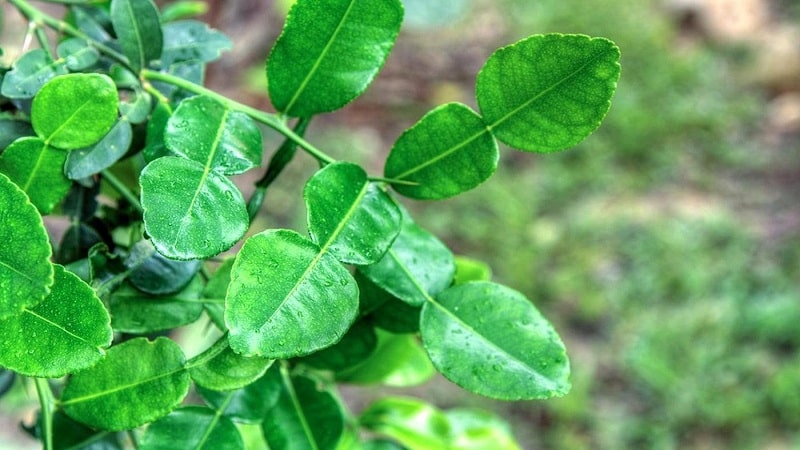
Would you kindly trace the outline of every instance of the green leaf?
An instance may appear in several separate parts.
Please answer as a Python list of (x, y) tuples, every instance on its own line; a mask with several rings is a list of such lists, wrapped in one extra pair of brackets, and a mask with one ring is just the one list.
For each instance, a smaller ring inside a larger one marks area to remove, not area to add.
[(261, 133), (253, 120), (244, 113), (229, 110), (224, 105), (209, 97), (197, 96), (182, 101), (167, 122), (164, 139), (165, 144), (172, 153), (195, 161), (211, 169), (227, 175), (239, 174), (259, 165), (261, 161), (262, 150)]
[(5, 174), (27, 194), (31, 201), (42, 214), (49, 214), (54, 208), (68, 193), (70, 186), (70, 182), (63, 173), (63, 168), (66, 160), (67, 154), (46, 144), (42, 139), (29, 137), (17, 140), (0, 155), (0, 172)]
[(30, 123), (24, 120), (20, 120), (12, 117), (0, 118), (0, 153), (12, 143), (19, 138), (34, 136), (35, 134)]
[(444, 412), (451, 426), (450, 448), (462, 450), (520, 450), (519, 446), (515, 440), (509, 425), (499, 417), (487, 411), (475, 409), (454, 409)]
[(380, 70), (393, 46), (402, 22), (403, 10), (400, 0), (379, 0), (367, 1), (345, 0), (300, 0), (291, 8), (282, 33), (273, 47), (267, 65), (267, 76), (269, 83), (269, 94), (276, 109), (292, 117), (306, 117), (339, 109), (363, 93)]
[(339, 260), (346, 263), (364, 265), (377, 262), (386, 252), (400, 231), (401, 212), (391, 198), (376, 185), (368, 181), (366, 172), (357, 165), (343, 162), (328, 165), (316, 173), (305, 186), (304, 195), (308, 212), (308, 227), (312, 240), (327, 250)]
[(167, 122), (172, 113), (169, 107), (161, 102), (157, 102), (147, 123), (145, 146), (142, 153), (147, 162), (151, 162), (163, 156), (172, 156), (164, 144), (164, 135)]
[(455, 270), (453, 255), (436, 237), (416, 225), (408, 215), (404, 213), (402, 230), (385, 256), (378, 263), (358, 268), (363, 274), (381, 288), (413, 306), (421, 306), (432, 295), (439, 293), (451, 284)]
[(273, 364), (262, 377), (240, 389), (230, 391), (220, 392), (198, 386), (197, 390), (207, 404), (220, 411), (226, 416), (237, 422), (252, 424), (258, 424), (262, 422), (267, 411), (275, 406), (282, 388), (280, 364)]
[(155, 296), (146, 294), (129, 285), (125, 284), (113, 292), (109, 299), (109, 306), (112, 316), (112, 325), (115, 331), (140, 334), (151, 333), (164, 330), (168, 330), (195, 322), (203, 312), (203, 304), (199, 298), (203, 288), (202, 281), (197, 277), (192, 282), (181, 291), (170, 295)]
[(88, 44), (85, 40), (77, 38), (70, 38), (59, 43), (57, 50), (58, 55), (63, 59), (68, 69), (72, 71), (81, 71), (90, 68), (98, 62), (100, 56), (98, 51), (93, 47)]
[[(54, 440), (54, 450), (125, 450), (124, 444), (120, 442), (122, 436), (116, 433), (110, 433), (94, 430), (72, 419), (60, 410), (56, 410), (53, 415), (52, 423)], [(43, 428), (42, 418), (40, 414), (37, 426), (40, 433)]]
[(393, 438), (408, 447), (417, 450), (436, 450), (448, 448), (454, 448), (449, 445), (450, 426), (448, 419), (441, 411), (426, 403), (416, 399), (396, 397), (387, 397), (377, 401), (368, 407), (361, 415), (359, 422), (363, 427), (375, 433)]
[(489, 265), (482, 261), (462, 256), (455, 256), (456, 270), (454, 284), (463, 284), (472, 281), (490, 281), (492, 276), (492, 271)]
[(158, 10), (151, 0), (112, 0), (110, 12), (112, 24), (120, 45), (132, 68), (137, 71), (148, 66), (151, 61), (160, 58), (163, 47), (163, 35)]
[(8, 317), (0, 321), (0, 365), (24, 375), (40, 377), (57, 378), (92, 366), (104, 356), (104, 349), (111, 344), (112, 334), (108, 312), (89, 286), (72, 273), (66, 272), (62, 266), (55, 266), (55, 281), (48, 296), (41, 302), (24, 310), (20, 315)]
[(249, 219), (241, 192), (229, 179), (197, 162), (178, 157), (162, 157), (148, 164), (140, 174), (141, 200), (144, 211), (145, 228), (157, 250), (169, 258), (185, 260), (192, 259), (204, 259), (218, 254), (232, 247), (245, 233), (249, 225)]
[(136, 261), (136, 266), (129, 275), (128, 279), (132, 285), (141, 291), (153, 295), (165, 295), (175, 293), (183, 289), (194, 279), (202, 264), (200, 261), (178, 261), (168, 259), (156, 251), (151, 242), (143, 240), (134, 244), (134, 251), (141, 260)]
[(387, 178), (414, 183), (414, 185), (394, 184), (394, 189), (403, 195), (419, 199), (439, 199), (451, 197), (476, 187), (491, 176), (497, 169), (499, 154), (496, 142), (480, 116), (462, 103), (448, 103), (433, 110), (427, 114), (417, 123), (402, 134), (395, 143), (387, 159), (384, 173)]
[(133, 136), (131, 125), (127, 120), (120, 119), (102, 139), (93, 146), (69, 152), (64, 167), (67, 176), (73, 180), (78, 180), (98, 173), (110, 167), (124, 156), (130, 147)]
[(569, 365), (563, 344), (552, 326), (522, 294), (504, 286), (488, 282), (473, 282), (449, 288), (423, 306), (420, 327), (423, 343), (434, 365), (444, 376), (465, 389), (489, 397), (506, 400), (539, 399), (564, 395), (569, 389)]
[(316, 368), (337, 371), (344, 370), (364, 361), (374, 352), (377, 346), (378, 339), (374, 328), (363, 320), (355, 323), (348, 331), (339, 342), (330, 347), (326, 348), (300, 359), (304, 363)]
[(230, 348), (227, 341), (227, 337), (223, 337), (211, 348), (206, 351), (216, 353), (212, 358), (200, 365), (191, 367), (189, 371), (191, 377), (196, 384), (207, 389), (222, 391), (238, 389), (242, 388), (261, 378), (274, 361), (260, 357), (245, 357), (234, 352)]
[(378, 340), (378, 346), (369, 358), (357, 365), (341, 371), (336, 374), (337, 380), (357, 384), (380, 384), (385, 386), (404, 387), (419, 385), (431, 379), (437, 373), (416, 336), (412, 334), (394, 334), (377, 330)]
[(109, 349), (105, 358), (93, 367), (75, 374), (70, 378), (62, 394), (61, 405), (66, 413), (72, 418), (95, 428), (112, 431), (131, 429), (165, 416), (179, 405), (188, 392), (189, 376), (184, 368), (185, 358), (177, 344), (166, 338), (159, 338), (152, 342), (144, 338), (136, 338), (114, 346)]
[(344, 430), (345, 414), (341, 403), (329, 390), (325, 389), (315, 380), (302, 376), (290, 376), (287, 369), (281, 369), (282, 386), (277, 404), (267, 411), (261, 426), (268, 445), (271, 450), (310, 449), (327, 450), (335, 450)]
[(46, 82), (60, 75), (68, 74), (68, 70), (62, 61), (54, 62), (44, 49), (35, 49), (26, 53), (14, 64), (14, 68), (3, 77), (0, 93), (5, 97), (13, 99), (25, 99), (34, 97)]
[(205, 449), (209, 450), (222, 449), (231, 450), (246, 449), (240, 433), (232, 421), (218, 412), (205, 407), (197, 406), (185, 406), (177, 409), (165, 417), (149, 425), (138, 447), (141, 450), (160, 450), (189, 449), (198, 450)]
[(218, 59), (221, 53), (232, 48), (232, 41), (222, 33), (212, 29), (205, 23), (191, 20), (168, 23), (163, 26), (164, 36), (164, 47), (161, 59), (162, 67), (168, 67), (177, 62), (191, 61), (208, 63)]
[(305, 355), (334, 344), (341, 338), (354, 320), (358, 310), (358, 288), (348, 270), (323, 249), (295, 232), (288, 230), (268, 230), (248, 238), (233, 265), (226, 301), (225, 321), (230, 331), (229, 342), (234, 351), (248, 356), (257, 355), (278, 359)]
[(33, 100), (31, 116), (33, 127), (39, 137), (45, 140), (49, 145), (68, 150), (90, 146), (102, 138), (112, 127), (117, 120), (118, 96), (114, 83), (108, 76), (100, 74), (69, 74), (55, 78), (44, 85)]
[(388, 331), (395, 333), (414, 333), (419, 331), (419, 320), (421, 312), (421, 307), (417, 306), (413, 306), (396, 298), (392, 298), (375, 310), (369, 315), (370, 319), (374, 325)]
[(150, 117), (153, 108), (151, 95), (140, 88), (134, 88), (130, 93), (127, 99), (120, 102), (119, 107), (121, 119), (127, 121), (132, 124), (136, 125), (145, 123)]
[(576, 145), (598, 127), (608, 110), (620, 74), (619, 49), (609, 40), (579, 35), (546, 34), (533, 36), (495, 51), (478, 74), (476, 88), (476, 97), (485, 121), (497, 139), (510, 146), (524, 150), (542, 152), (558, 151)]
[(206, 288), (203, 294), (205, 301), (204, 305), (206, 312), (213, 322), (220, 330), (227, 331), (227, 327), (224, 321), (224, 301), (230, 281), (230, 277), (231, 269), (235, 260), (234, 258), (227, 258), (216, 270), (208, 281)]

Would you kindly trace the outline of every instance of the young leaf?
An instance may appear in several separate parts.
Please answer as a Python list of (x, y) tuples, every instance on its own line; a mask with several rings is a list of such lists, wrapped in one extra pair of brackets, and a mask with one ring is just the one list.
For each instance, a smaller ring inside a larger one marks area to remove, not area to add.
[[(219, 351), (216, 355), (201, 365), (190, 367), (189, 372), (192, 379), (197, 385), (212, 390), (225, 391), (243, 388), (263, 376), (266, 371), (272, 365), (273, 360), (260, 357), (245, 357), (232, 351), (227, 342), (227, 337), (223, 337), (209, 351)], [(222, 346), (221, 351), (214, 347)]]
[(0, 172), (5, 174), (15, 183), (24, 190), (32, 202), (42, 214), (49, 214), (54, 208), (68, 193), (70, 186), (70, 182), (63, 173), (63, 169), (67, 156), (65, 152), (49, 146), (39, 138), (28, 137), (19, 139), (10, 145), (0, 156)]
[(393, 334), (376, 329), (378, 338), (378, 346), (369, 358), (356, 365), (336, 373), (336, 379), (344, 382), (364, 385), (375, 384), (396, 387), (405, 387), (419, 385), (431, 379), (437, 373), (435, 369), (416, 336), (412, 334)]
[(163, 48), (163, 34), (157, 8), (151, 0), (111, 0), (111, 20), (113, 27), (123, 51), (133, 69), (137, 71), (148, 66), (151, 61), (160, 58)]
[(197, 96), (182, 101), (168, 121), (165, 130), (164, 142), (168, 149), (175, 155), (193, 160), (211, 169), (227, 175), (239, 174), (259, 165), (261, 161), (262, 149), (261, 133), (253, 120), (243, 113), (230, 110), (214, 99), (204, 96)]
[(24, 309), (20, 315), (8, 317), (0, 321), (0, 365), (24, 375), (40, 377), (57, 378), (92, 366), (104, 356), (104, 349), (111, 344), (112, 334), (108, 312), (90, 287), (76, 276), (68, 272), (61, 266), (55, 265), (55, 280), (50, 293), (43, 301), (34, 306)]
[(267, 63), (267, 73), (270, 97), (276, 109), (292, 117), (306, 117), (339, 109), (363, 93), (382, 67), (393, 46), (402, 22), (403, 10), (400, 0), (300, 0), (291, 8), (282, 33), (273, 47)]
[(0, 93), (5, 97), (13, 99), (23, 99), (32, 98), (42, 87), (48, 81), (60, 75), (68, 74), (68, 71), (63, 62), (54, 62), (44, 49), (35, 49), (26, 53), (15, 63), (14, 68), (3, 77)]
[(558, 151), (574, 146), (596, 129), (608, 111), (620, 72), (618, 47), (606, 39), (577, 35), (548, 34), (533, 36), (495, 51), (478, 74), (476, 88), (476, 97), (485, 122), (497, 139), (510, 146), (524, 150), (542, 152)]
[(389, 196), (376, 185), (368, 181), (367, 175), (362, 168), (354, 164), (341, 162), (328, 165), (316, 173), (305, 186), (304, 195), (308, 212), (308, 227), (312, 240), (322, 247), (327, 248), (334, 257), (345, 263), (365, 265), (377, 262), (385, 253), (400, 231), (401, 214), (399, 209)]
[(198, 277), (181, 291), (170, 295), (153, 296), (146, 294), (127, 284), (123, 285), (112, 293), (109, 299), (109, 306), (112, 316), (112, 325), (115, 331), (139, 334), (143, 334), (172, 329), (195, 322), (203, 312), (203, 305), (199, 298), (203, 288), (202, 283)]
[(198, 386), (197, 391), (209, 406), (220, 411), (226, 416), (237, 422), (252, 424), (258, 424), (262, 422), (267, 411), (276, 405), (282, 386), (280, 364), (272, 364), (265, 374), (253, 382), (237, 390), (221, 392)]
[(416, 124), (404, 132), (395, 143), (386, 162), (384, 173), (387, 178), (413, 182), (415, 185), (393, 184), (394, 189), (403, 195), (419, 199), (440, 199), (453, 196), (474, 188), (487, 179), (496, 171), (499, 157), (496, 141), (479, 115), (463, 104), (457, 103), (448, 103), (433, 110), (427, 114)]
[(131, 429), (165, 416), (179, 404), (187, 394), (189, 386), (189, 376), (184, 368), (185, 358), (179, 346), (167, 338), (159, 338), (152, 342), (144, 338), (137, 338), (114, 346), (109, 349), (105, 358), (93, 367), (75, 374), (70, 378), (62, 394), (61, 404), (65, 412), (72, 418), (95, 428), (112, 431)]
[(281, 374), (282, 384), (277, 404), (267, 412), (262, 423), (262, 428), (268, 445), (271, 450), (286, 450), (302, 448), (325, 450), (335, 450), (344, 430), (344, 410), (338, 399), (329, 391), (321, 387), (315, 380), (302, 376), (290, 376), (288, 370), (282, 369)]
[(438, 239), (414, 223), (409, 216), (405, 213), (401, 231), (389, 250), (379, 262), (358, 268), (363, 274), (381, 288), (413, 306), (421, 306), (432, 295), (439, 293), (451, 284), (455, 270), (453, 255)]
[(98, 173), (110, 167), (124, 156), (131, 145), (133, 134), (130, 122), (121, 118), (102, 139), (93, 146), (69, 152), (64, 167), (67, 176), (73, 180), (79, 180)]
[(276, 359), (305, 355), (334, 344), (341, 338), (354, 320), (358, 310), (358, 288), (347, 269), (323, 249), (297, 233), (289, 230), (268, 230), (248, 238), (233, 265), (226, 301), (225, 321), (230, 331), (229, 342), (233, 350), (248, 356), (258, 355)]
[(100, 74), (70, 74), (55, 78), (44, 85), (33, 100), (31, 118), (33, 127), (39, 137), (46, 141), (48, 145), (68, 150), (86, 147), (100, 140), (112, 127), (117, 120), (118, 96), (114, 83), (108, 76)]
[(79, 71), (87, 69), (96, 64), (100, 56), (98, 51), (93, 47), (88, 44), (85, 40), (77, 38), (71, 38), (63, 41), (58, 45), (57, 52), (59, 56), (63, 59), (68, 69), (72, 71)]
[(241, 434), (232, 421), (217, 411), (202, 406), (187, 406), (176, 409), (168, 415), (149, 425), (138, 447), (141, 450), (170, 450), (177, 449), (209, 450), (222, 449), (231, 450), (246, 449)]
[(373, 432), (390, 437), (410, 448), (422, 450), (436, 450), (455, 447), (449, 446), (450, 426), (448, 419), (441, 411), (426, 403), (416, 399), (396, 397), (387, 397), (377, 401), (368, 407), (361, 415), (359, 422), (363, 427)]
[(522, 294), (504, 286), (488, 282), (472, 282), (448, 288), (423, 306), (420, 327), (423, 343), (434, 365), (444, 376), (465, 389), (489, 397), (506, 400), (539, 399), (564, 395), (569, 389), (569, 365), (563, 344), (551, 325)]
[(140, 174), (141, 200), (144, 211), (145, 228), (157, 250), (169, 258), (185, 260), (209, 258), (230, 248), (243, 236), (249, 224), (249, 219), (241, 192), (229, 179), (197, 162), (179, 157), (162, 157), (148, 164)]
[(188, 61), (208, 63), (218, 59), (221, 53), (232, 48), (232, 41), (221, 32), (212, 29), (205, 23), (192, 20), (184, 20), (165, 24), (163, 28), (164, 36), (164, 46), (161, 61), (163, 67), (168, 67), (175, 63)]

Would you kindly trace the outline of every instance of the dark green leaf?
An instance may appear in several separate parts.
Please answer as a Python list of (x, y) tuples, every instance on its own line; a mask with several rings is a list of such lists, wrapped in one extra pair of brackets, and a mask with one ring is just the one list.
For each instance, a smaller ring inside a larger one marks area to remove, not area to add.
[(106, 8), (96, 8), (88, 6), (81, 6), (77, 5), (70, 8), (70, 14), (77, 27), (93, 40), (105, 44), (110, 44), (113, 40), (110, 33), (112, 30), (110, 18), (109, 14)]
[(149, 241), (143, 240), (133, 246), (147, 256), (142, 260), (137, 262), (137, 267), (133, 270), (128, 278), (132, 285), (141, 291), (153, 295), (163, 295), (175, 293), (184, 288), (195, 276), (200, 269), (202, 263), (198, 261), (181, 261), (171, 260), (158, 253)]
[(454, 447), (449, 446), (450, 426), (448, 419), (441, 411), (426, 403), (416, 399), (396, 397), (386, 397), (370, 405), (361, 415), (359, 422), (363, 427), (373, 432), (390, 437), (410, 448), (417, 450), (437, 450)]
[(377, 330), (378, 339), (378, 345), (376, 349), (368, 359), (357, 365), (341, 371), (336, 374), (337, 380), (357, 384), (378, 384), (396, 387), (407, 387), (421, 384), (429, 380), (436, 372), (422, 346), (415, 335), (409, 334), (394, 334)]
[(191, 377), (196, 384), (210, 390), (223, 391), (238, 389), (242, 388), (261, 378), (274, 361), (269, 359), (260, 357), (244, 357), (232, 351), (227, 342), (227, 337), (223, 337), (209, 351), (215, 351), (216, 355), (202, 364), (189, 369)]
[[(125, 446), (120, 441), (118, 433), (110, 433), (94, 430), (84, 425), (73, 420), (65, 414), (61, 410), (57, 410), (53, 416), (53, 436), (58, 438), (54, 440), (54, 450), (124, 450)], [(42, 419), (40, 415), (37, 425), (39, 436), (41, 436)]]
[(90, 146), (102, 138), (112, 127), (117, 120), (118, 96), (114, 83), (108, 76), (100, 74), (71, 74), (58, 77), (45, 84), (33, 100), (31, 116), (33, 127), (38, 136), (54, 147), (70, 150)]
[(45, 83), (59, 75), (67, 75), (68, 71), (63, 62), (54, 62), (44, 49), (34, 49), (24, 54), (15, 64), (13, 69), (4, 75), (0, 92), (5, 97), (15, 99), (32, 98), (42, 87)]
[(177, 62), (193, 61), (207, 63), (218, 59), (221, 53), (232, 48), (232, 41), (221, 32), (211, 29), (206, 23), (190, 20), (168, 23), (163, 26), (164, 34), (164, 48), (161, 60), (163, 66), (168, 67)]
[(227, 294), (225, 319), (230, 331), (229, 342), (234, 351), (247, 355), (259, 355), (277, 359), (305, 355), (334, 344), (343, 336), (358, 312), (358, 288), (349, 271), (323, 249), (295, 232), (288, 230), (268, 230), (248, 238), (240, 252), (232, 269), (232, 278)]
[(387, 178), (414, 183), (414, 185), (394, 184), (394, 189), (405, 196), (421, 199), (440, 199), (453, 196), (474, 188), (487, 179), (496, 171), (499, 155), (496, 142), (479, 115), (466, 106), (459, 103), (450, 103), (441, 106), (428, 113), (416, 124), (404, 132), (395, 143), (388, 157), (384, 171)]
[(498, 50), (489, 58), (477, 77), (476, 96), (484, 120), (497, 139), (510, 146), (524, 150), (543, 152), (557, 151), (574, 146), (596, 129), (607, 112), (620, 74), (619, 49), (609, 40), (579, 35), (546, 34), (533, 36)]
[(24, 120), (20, 120), (13, 118), (0, 118), (0, 153), (12, 143), (19, 138), (34, 136), (34, 132), (30, 123)]
[(377, 346), (377, 336), (373, 327), (363, 320), (355, 323), (339, 342), (330, 347), (321, 350), (305, 357), (299, 361), (316, 368), (338, 371), (344, 370), (362, 362), (374, 352)]
[(96, 174), (110, 167), (124, 156), (128, 150), (132, 141), (133, 134), (130, 122), (121, 118), (102, 139), (93, 146), (72, 151), (68, 154), (64, 170), (70, 179), (77, 180)]
[(325, 450), (335, 450), (344, 430), (344, 410), (338, 399), (330, 392), (314, 380), (303, 376), (290, 376), (287, 369), (281, 370), (282, 388), (276, 405), (267, 411), (262, 426), (265, 438), (271, 450), (311, 449)]
[(150, 119), (147, 124), (146, 141), (146, 145), (142, 152), (147, 162), (151, 162), (163, 156), (170, 156), (169, 151), (164, 144), (164, 134), (168, 120), (172, 113), (170, 109), (161, 102), (157, 102), (152, 112)]
[(0, 173), (4, 173), (15, 183), (26, 192), (31, 201), (43, 215), (49, 214), (53, 209), (67, 194), (70, 188), (70, 182), (63, 173), (63, 169), (67, 156), (67, 152), (48, 146), (42, 139), (29, 137), (17, 140), (0, 155)]
[(422, 307), (414, 306), (395, 298), (391, 298), (375, 310), (369, 315), (370, 319), (374, 325), (391, 332), (396, 333), (413, 333), (419, 331), (419, 321)]
[(229, 179), (197, 162), (177, 157), (162, 157), (148, 164), (140, 174), (141, 196), (146, 230), (157, 250), (169, 258), (186, 260), (191, 259), (202, 259), (214, 256), (228, 249), (242, 238), (249, 225), (249, 218), (241, 192)]
[(243, 113), (230, 110), (214, 99), (204, 96), (198, 96), (183, 100), (167, 122), (164, 139), (165, 145), (173, 154), (193, 160), (211, 169), (227, 175), (239, 174), (259, 165), (261, 161), (262, 150), (261, 133), (253, 120)]
[(261, 423), (267, 411), (275, 406), (282, 388), (280, 364), (273, 364), (265, 374), (257, 380), (240, 389), (229, 391), (219, 392), (198, 386), (198, 392), (209, 405), (216, 409), (221, 411), (227, 416), (237, 422), (256, 424)]
[(241, 435), (232, 421), (218, 412), (205, 407), (197, 406), (187, 406), (175, 410), (165, 417), (149, 425), (138, 447), (141, 450), (172, 450), (176, 449), (197, 450), (205, 449), (209, 450), (228, 449), (233, 450), (246, 449)]
[(199, 299), (203, 286), (199, 278), (195, 278), (193, 282), (177, 293), (170, 295), (154, 296), (143, 293), (131, 286), (126, 284), (113, 292), (109, 300), (109, 306), (112, 316), (112, 325), (115, 331), (140, 334), (145, 334), (174, 328), (192, 323), (198, 319), (202, 313), (203, 305)]
[(300, 0), (292, 7), (283, 30), (270, 55), (267, 66), (267, 76), (269, 83), (269, 94), (276, 109), (293, 117), (306, 117), (339, 109), (363, 93), (380, 70), (393, 46), (401, 25), (403, 12), (400, 0), (378, 0), (368, 1), (346, 0)]
[(58, 248), (56, 260), (60, 263), (67, 264), (86, 257), (90, 248), (103, 241), (101, 237), (96, 230), (87, 224), (82, 222), (77, 222), (70, 226), (64, 234)]
[(147, 66), (152, 61), (161, 57), (163, 46), (163, 35), (157, 8), (151, 0), (111, 0), (111, 20), (113, 27), (123, 51), (133, 69), (138, 71)]
[(59, 43), (57, 50), (58, 55), (63, 59), (68, 69), (72, 71), (79, 71), (87, 69), (96, 64), (99, 59), (99, 52), (82, 39), (76, 38), (70, 38)]
[(104, 349), (111, 344), (112, 332), (108, 313), (92, 289), (77, 277), (60, 266), (55, 266), (55, 280), (50, 293), (43, 301), (34, 306), (25, 309), (20, 315), (8, 317), (0, 321), (0, 365), (24, 375), (40, 377), (57, 378), (91, 366), (105, 355)]
[(362, 168), (354, 164), (342, 162), (331, 164), (317, 172), (305, 186), (304, 195), (308, 211), (308, 221), (309, 233), (314, 241), (323, 248), (327, 248), (334, 257), (345, 263), (365, 265), (377, 262), (385, 253), (400, 231), (401, 212), (391, 198), (376, 185), (368, 181), (367, 175)]
[(61, 404), (65, 412), (74, 419), (93, 427), (106, 430), (122, 430), (131, 429), (165, 416), (179, 404), (187, 394), (190, 383), (188, 373), (184, 370), (185, 358), (177, 344), (166, 338), (158, 338), (153, 343), (141, 337), (114, 346), (109, 349), (105, 358), (96, 365), (71, 376), (62, 394)]
[(569, 365), (563, 344), (551, 325), (522, 294), (506, 287), (488, 282), (472, 282), (453, 287), (441, 293), (423, 306), (420, 328), (424, 345), (435, 366), (444, 376), (465, 389), (486, 396), (505, 400), (538, 399), (564, 395), (569, 389)]

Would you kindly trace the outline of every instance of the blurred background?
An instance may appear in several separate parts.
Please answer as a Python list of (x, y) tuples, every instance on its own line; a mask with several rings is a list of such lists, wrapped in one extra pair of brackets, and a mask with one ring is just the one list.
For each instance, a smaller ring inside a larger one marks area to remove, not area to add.
[[(474, 105), (474, 77), (491, 51), (532, 34), (546, 32), (580, 33), (612, 39), (622, 50), (622, 76), (609, 113), (601, 128), (576, 148), (557, 154), (530, 154), (504, 148), (498, 174), (478, 188), (453, 199), (436, 202), (405, 202), (419, 223), (445, 241), (458, 254), (482, 260), (492, 266), (495, 280), (520, 290), (553, 322), (567, 345), (572, 367), (573, 392), (562, 399), (504, 404), (470, 395), (439, 378), (415, 390), (344, 389), (355, 411), (373, 396), (416, 394), (442, 408), (468, 405), (489, 409), (509, 420), (523, 449), (674, 449), (800, 449), (800, 207), (797, 203), (800, 192), (800, 3), (794, 0), (406, 0), (406, 23), (387, 65), (368, 93), (339, 112), (314, 119), (307, 138), (338, 159), (357, 161), (378, 175), (394, 139), (432, 107), (450, 100)], [(233, 98), (269, 110), (263, 64), (291, 1), (211, 1), (204, 19), (233, 38), (235, 48), (208, 70), (207, 84)], [(305, 227), (300, 191), (316, 164), (301, 154), (271, 190), (255, 231), (278, 226)], [(267, 157), (280, 143), (277, 134), (266, 131)], [(239, 180), (246, 197), (250, 191), (246, 177)]]

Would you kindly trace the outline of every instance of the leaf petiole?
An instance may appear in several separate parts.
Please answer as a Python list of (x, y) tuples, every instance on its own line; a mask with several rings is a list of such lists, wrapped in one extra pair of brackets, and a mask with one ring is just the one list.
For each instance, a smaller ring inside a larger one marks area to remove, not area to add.
[(53, 450), (53, 413), (55, 401), (47, 379), (43, 378), (35, 377), (34, 381), (40, 404), (41, 411), (40, 422), (43, 443), (45, 450)]

